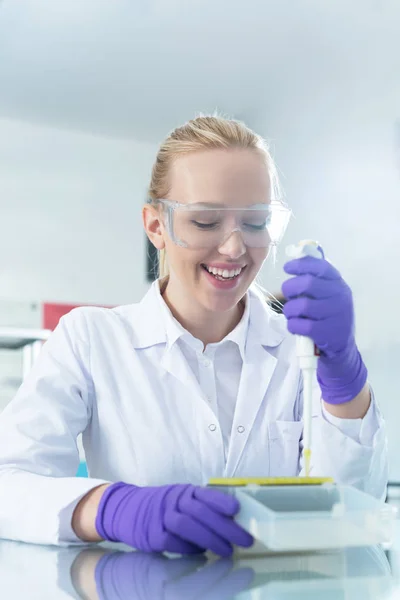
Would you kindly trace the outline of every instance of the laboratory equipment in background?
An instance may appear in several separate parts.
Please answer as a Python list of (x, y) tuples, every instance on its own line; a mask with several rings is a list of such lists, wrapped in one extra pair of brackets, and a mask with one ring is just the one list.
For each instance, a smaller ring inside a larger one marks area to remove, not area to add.
[(51, 334), (51, 330), (41, 329), (28, 329), (8, 327), (0, 327), (0, 350), (5, 350), (22, 351), (22, 366), (21, 381), (28, 374), (39, 354), (43, 344)]
[(61, 317), (83, 304), (24, 302), (0, 299), (0, 350), (9, 351), (22, 351), (22, 361), (12, 360), (9, 354), (6, 360), (1, 361), (0, 376), (0, 389), (6, 385), (10, 389), (10, 395), (12, 396), (32, 367), (39, 354), (43, 344), (49, 337), (51, 333), (56, 327)]

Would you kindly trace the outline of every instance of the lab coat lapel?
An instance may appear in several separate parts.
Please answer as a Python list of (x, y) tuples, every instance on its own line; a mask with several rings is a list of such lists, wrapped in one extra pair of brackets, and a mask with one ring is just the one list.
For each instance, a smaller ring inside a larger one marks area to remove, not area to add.
[(250, 309), (249, 326), (243, 364), (228, 453), (228, 458), (224, 475), (232, 478), (238, 465), (240, 458), (247, 443), (254, 423), (269, 386), (277, 364), (277, 359), (275, 355), (275, 347), (279, 345), (287, 334), (286, 324), (282, 316), (275, 314), (267, 305), (266, 300), (261, 291), (252, 288), (249, 295)]
[(181, 351), (178, 344), (174, 343), (170, 348), (166, 350), (161, 362), (161, 367), (167, 372), (176, 378), (189, 389), (191, 398), (196, 395), (202, 397), (202, 392), (199, 384), (193, 372)]
[(252, 429), (253, 425), (262, 403), (273, 375), (278, 360), (261, 345), (257, 345), (249, 348), (247, 353), (246, 360), (243, 364), (231, 436), (225, 473), (225, 476), (230, 477), (234, 476), (235, 471)]
[[(168, 373), (185, 385), (188, 391), (190, 398), (194, 400), (196, 396), (203, 397), (199, 383), (182, 353), (177, 342), (169, 343), (162, 312), (160, 308), (158, 281), (155, 281), (139, 305), (139, 312), (135, 316), (134, 329), (135, 335), (133, 341), (135, 348), (145, 348), (156, 345), (162, 344), (164, 348), (161, 356), (160, 367), (166, 375)], [(205, 402), (203, 406), (207, 406)]]

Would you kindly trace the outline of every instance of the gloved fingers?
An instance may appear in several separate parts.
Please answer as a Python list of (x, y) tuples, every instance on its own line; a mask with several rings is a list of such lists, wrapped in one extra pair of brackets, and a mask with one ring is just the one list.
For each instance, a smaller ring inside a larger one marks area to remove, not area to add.
[(314, 322), (309, 319), (299, 318), (293, 318), (288, 320), (287, 326), (290, 333), (297, 335), (301, 335), (309, 337), (315, 341), (313, 336)]
[(233, 516), (239, 512), (240, 506), (239, 502), (235, 496), (225, 493), (215, 489), (196, 486), (194, 486), (193, 496), (203, 503), (219, 513), (228, 516)]
[(333, 317), (343, 312), (343, 307), (340, 301), (341, 296), (338, 296), (337, 301), (328, 301), (311, 299), (306, 297), (301, 297), (290, 300), (284, 305), (283, 312), (287, 319), (298, 318), (304, 318), (319, 321)]
[(282, 293), (287, 300), (300, 296), (305, 296), (316, 299), (327, 299), (340, 293), (343, 288), (343, 280), (341, 281), (337, 279), (322, 279), (311, 274), (305, 274), (292, 277), (284, 282), (282, 286)]
[(176, 510), (167, 510), (164, 517), (165, 529), (169, 532), (190, 543), (195, 545), (212, 551), (218, 555), (227, 557), (232, 555), (233, 549), (229, 543), (208, 528), (191, 517), (181, 513)]
[(175, 531), (169, 530), (166, 524), (166, 518), (168, 514), (175, 512), (179, 498), (186, 490), (193, 489), (194, 486), (189, 484), (185, 485), (178, 485), (168, 486), (165, 488), (166, 492), (162, 499), (162, 504), (157, 508), (157, 513), (161, 510), (162, 519), (160, 523), (158, 518), (152, 518), (149, 530), (149, 535), (152, 540), (152, 546), (154, 550), (162, 552), (166, 551), (174, 553), (190, 555), (204, 553), (205, 547), (197, 544), (195, 540), (185, 539), (179, 534), (175, 535)]
[(165, 551), (168, 552), (186, 555), (192, 555), (204, 553), (206, 548), (198, 545), (194, 540), (190, 539), (184, 539), (180, 534), (176, 535), (172, 531), (168, 530), (169, 531), (165, 531), (162, 537), (162, 547), (158, 550), (161, 552)]
[(203, 502), (195, 498), (189, 491), (180, 496), (178, 503), (178, 510), (182, 513), (190, 516), (207, 527), (229, 543), (245, 547), (250, 547), (254, 541), (251, 535), (230, 517), (217, 513)]
[(305, 318), (292, 318), (287, 321), (287, 326), (290, 333), (310, 337), (322, 352), (331, 347), (332, 331), (336, 331), (340, 325), (337, 316), (320, 321), (316, 321)]
[(339, 272), (331, 263), (324, 259), (319, 259), (309, 256), (292, 260), (285, 263), (284, 268), (285, 272), (292, 275), (301, 275), (310, 274), (323, 279), (331, 280), (340, 279), (341, 277)]

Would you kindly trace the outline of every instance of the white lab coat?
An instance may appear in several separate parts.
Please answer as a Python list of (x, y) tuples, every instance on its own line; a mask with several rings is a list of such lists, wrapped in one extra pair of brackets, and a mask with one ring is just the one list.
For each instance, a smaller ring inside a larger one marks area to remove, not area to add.
[[(250, 312), (245, 354), (231, 436), (226, 461), (221, 433), (218, 424), (177, 344), (167, 350), (165, 327), (162, 320), (156, 282), (140, 303), (114, 309), (78, 308), (65, 316), (43, 349), (38, 361), (13, 400), (0, 416), (0, 537), (37, 543), (56, 544), (80, 543), (71, 528), (72, 512), (79, 499), (95, 486), (110, 481), (123, 481), (140, 485), (157, 485), (180, 482), (204, 484), (213, 476), (296, 476), (301, 469), (302, 405), (302, 386), (293, 337), (287, 331), (285, 318), (272, 312), (256, 291), (249, 291)], [(384, 496), (387, 479), (387, 454), (383, 420), (374, 400), (367, 417), (358, 424), (358, 439), (345, 433), (347, 421), (341, 427), (323, 417), (319, 388), (315, 386), (312, 475), (333, 476), (337, 482), (352, 484), (378, 497)], [(79, 461), (77, 438), (82, 432), (89, 474), (89, 479), (75, 477)]]

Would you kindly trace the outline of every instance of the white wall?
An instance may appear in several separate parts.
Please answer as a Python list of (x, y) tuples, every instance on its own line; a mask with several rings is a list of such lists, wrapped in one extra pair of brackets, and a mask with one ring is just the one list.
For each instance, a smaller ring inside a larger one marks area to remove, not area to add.
[(156, 150), (154, 146), (29, 125), (15, 121), (0, 120), (0, 297), (18, 300), (33, 300), (111, 304), (128, 303), (140, 299), (147, 286), (145, 280), (145, 249), (140, 210), (145, 197), (150, 171)]
[[(116, 140), (49, 128), (31, 126), (23, 122), (0, 120), (0, 325), (39, 327), (41, 318), (39, 309), (31, 306), (30, 302), (54, 301), (70, 303), (123, 304), (140, 300), (148, 286), (145, 279), (145, 242), (140, 213), (156, 148), (150, 145)], [(21, 353), (0, 350), (0, 408), (14, 395), (21, 371)]]

